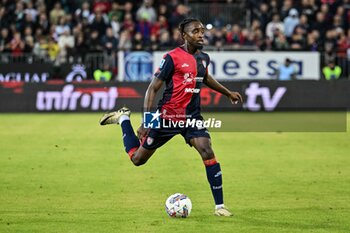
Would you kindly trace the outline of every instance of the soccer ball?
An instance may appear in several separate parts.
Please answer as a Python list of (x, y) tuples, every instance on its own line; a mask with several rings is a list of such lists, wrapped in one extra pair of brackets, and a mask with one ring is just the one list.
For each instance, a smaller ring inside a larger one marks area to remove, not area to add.
[(180, 193), (176, 193), (172, 195), (166, 200), (165, 207), (167, 214), (171, 217), (180, 217), (185, 218), (189, 216), (191, 212), (192, 206), (191, 200), (185, 195)]

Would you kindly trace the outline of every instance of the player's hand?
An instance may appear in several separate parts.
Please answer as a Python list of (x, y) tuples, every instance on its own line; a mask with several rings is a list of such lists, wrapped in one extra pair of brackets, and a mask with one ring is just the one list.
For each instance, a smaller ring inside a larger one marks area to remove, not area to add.
[(146, 136), (148, 135), (150, 129), (148, 128), (144, 128), (142, 123), (141, 126), (138, 128), (137, 133), (138, 138), (141, 139)]
[(241, 95), (237, 92), (230, 92), (229, 96), (228, 97), (232, 103), (233, 104), (243, 103), (243, 99)]

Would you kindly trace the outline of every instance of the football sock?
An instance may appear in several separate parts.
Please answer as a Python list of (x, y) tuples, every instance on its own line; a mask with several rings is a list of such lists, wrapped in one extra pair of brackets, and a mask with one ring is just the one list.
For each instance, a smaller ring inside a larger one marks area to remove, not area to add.
[(123, 121), (128, 120), (130, 121), (130, 117), (126, 115), (121, 115), (119, 119), (119, 124), (122, 124)]
[(216, 205), (223, 205), (223, 198), (222, 179), (221, 168), (219, 163), (217, 162), (215, 158), (210, 160), (205, 160), (204, 163), (206, 167), (207, 178), (209, 182), (211, 189), (215, 202)]
[(131, 158), (133, 154), (138, 148), (140, 145), (140, 144), (139, 140), (135, 134), (131, 124), (130, 120), (125, 120), (121, 122), (121, 126), (123, 135), (123, 139), (125, 150), (129, 155), (130, 157)]

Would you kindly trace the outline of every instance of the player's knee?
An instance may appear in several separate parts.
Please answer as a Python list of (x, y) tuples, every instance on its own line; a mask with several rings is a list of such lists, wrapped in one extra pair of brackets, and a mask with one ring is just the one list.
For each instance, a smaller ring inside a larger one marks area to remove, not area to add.
[(136, 166), (140, 166), (146, 163), (146, 160), (143, 159), (139, 157), (135, 156), (133, 156), (131, 160), (132, 160), (133, 164)]
[(209, 147), (203, 147), (199, 148), (199, 152), (203, 160), (208, 160), (214, 158), (214, 153), (212, 149), (210, 148), (212, 147), (207, 146)]

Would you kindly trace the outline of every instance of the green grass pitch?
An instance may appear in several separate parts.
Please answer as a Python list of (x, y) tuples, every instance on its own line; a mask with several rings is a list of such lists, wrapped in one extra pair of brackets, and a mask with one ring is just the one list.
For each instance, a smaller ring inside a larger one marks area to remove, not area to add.
[[(236, 215), (231, 218), (213, 216), (213, 201), (203, 165), (197, 152), (185, 144), (181, 136), (176, 137), (163, 147), (159, 149), (146, 165), (139, 167), (134, 167), (125, 153), (121, 140), (121, 131), (118, 125), (100, 127), (97, 122), (102, 114), (1, 114), (0, 123), (0, 232), (43, 232), (47, 233), (56, 232), (94, 232), (248, 232), (350, 232), (350, 131), (341, 133), (211, 133), (214, 151), (222, 166), (224, 186), (224, 195), (226, 204)], [(164, 202), (169, 195), (178, 192), (184, 193), (191, 198), (193, 205), (191, 216), (186, 219), (173, 219), (167, 216), (164, 209)], [(135, 126), (140, 122), (139, 114), (134, 114), (133, 120)]]

